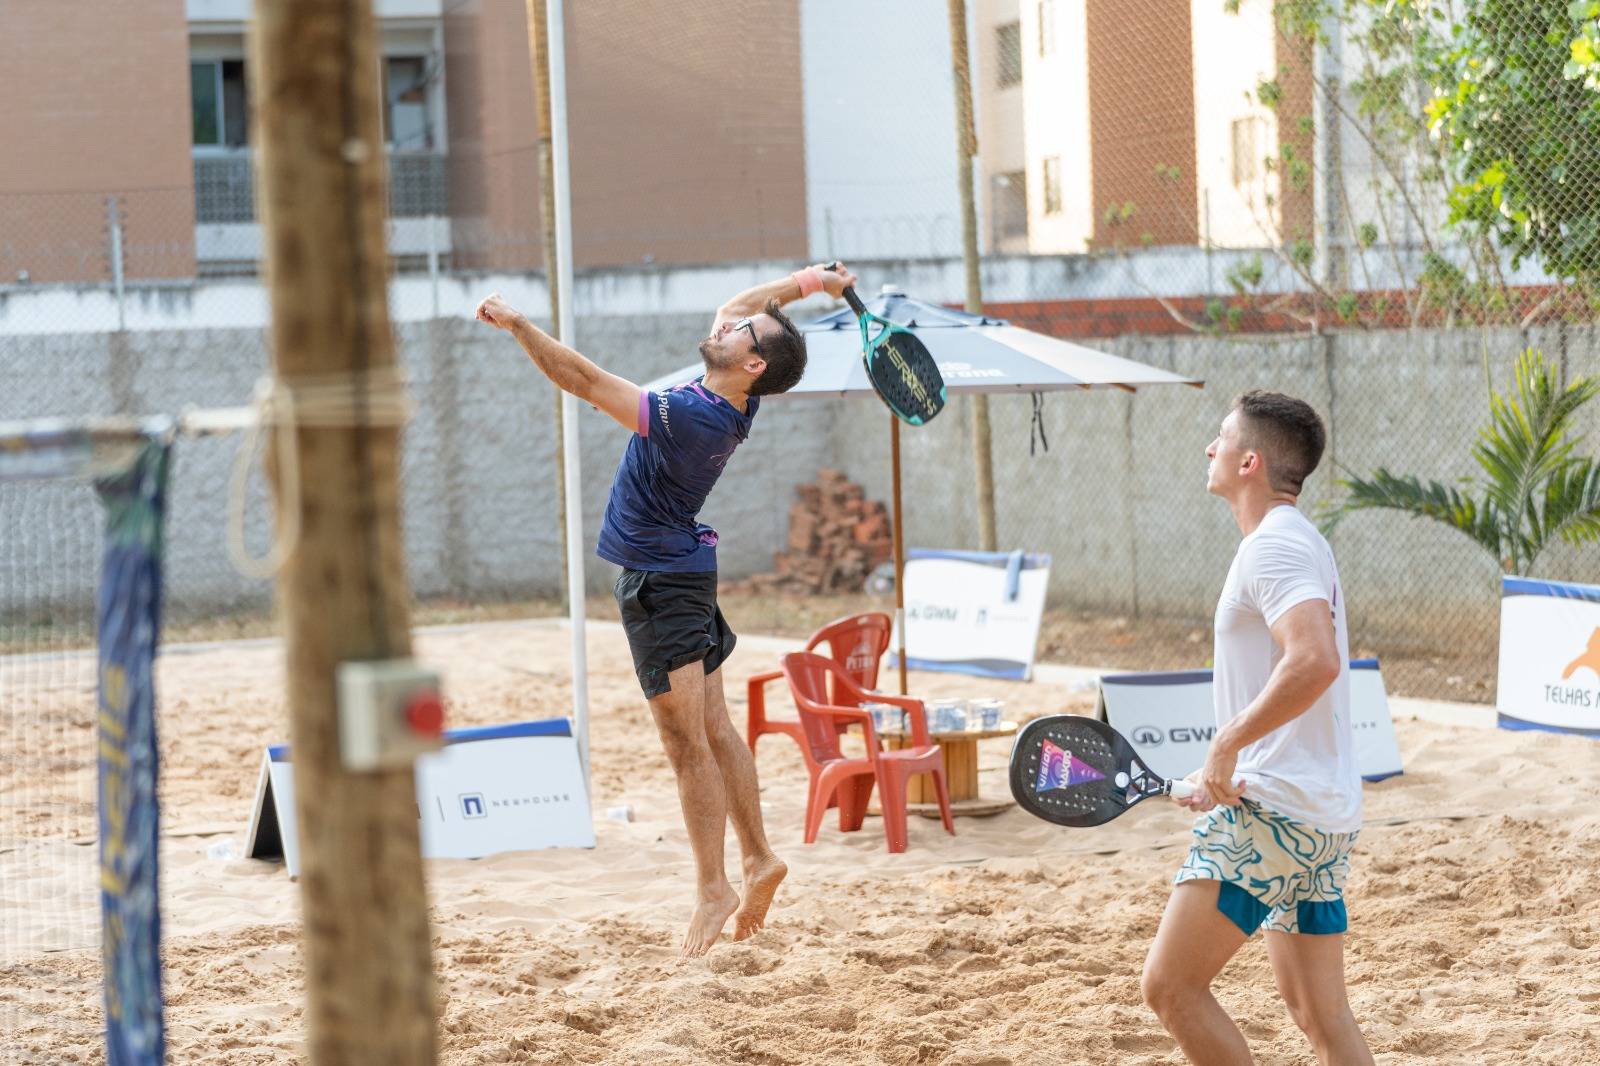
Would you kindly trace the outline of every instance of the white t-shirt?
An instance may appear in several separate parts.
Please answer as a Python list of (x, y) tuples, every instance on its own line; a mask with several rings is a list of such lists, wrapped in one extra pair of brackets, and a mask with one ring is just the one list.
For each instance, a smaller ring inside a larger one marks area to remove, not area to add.
[(1274, 643), (1269, 627), (1290, 609), (1311, 599), (1324, 600), (1331, 610), (1341, 668), (1337, 679), (1304, 713), (1240, 751), (1236, 776), (1246, 780), (1246, 796), (1327, 833), (1354, 833), (1361, 825), (1361, 786), (1350, 713), (1349, 651), (1345, 607), (1332, 550), (1313, 524), (1293, 506), (1283, 505), (1270, 509), (1257, 529), (1243, 539), (1230, 569), (1215, 615), (1214, 706), (1219, 729), (1246, 709), (1264, 689), (1284, 651)]

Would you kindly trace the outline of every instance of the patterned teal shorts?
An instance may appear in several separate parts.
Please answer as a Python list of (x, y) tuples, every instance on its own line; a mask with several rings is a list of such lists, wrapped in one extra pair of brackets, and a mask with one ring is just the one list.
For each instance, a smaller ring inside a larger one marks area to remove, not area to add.
[(1244, 798), (1238, 807), (1217, 806), (1196, 820), (1193, 844), (1173, 884), (1196, 880), (1220, 881), (1218, 908), (1248, 937), (1258, 929), (1288, 933), (1329, 934), (1346, 932), (1348, 921), (1343, 895), (1350, 855), (1358, 833), (1337, 834), (1324, 832)]

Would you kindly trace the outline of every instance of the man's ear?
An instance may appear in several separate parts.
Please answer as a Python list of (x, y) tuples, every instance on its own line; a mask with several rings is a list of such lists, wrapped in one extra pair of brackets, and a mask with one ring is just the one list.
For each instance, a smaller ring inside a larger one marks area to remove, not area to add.
[(753, 377), (759, 377), (764, 371), (767, 365), (764, 359), (758, 356), (752, 355), (744, 361), (743, 368)]

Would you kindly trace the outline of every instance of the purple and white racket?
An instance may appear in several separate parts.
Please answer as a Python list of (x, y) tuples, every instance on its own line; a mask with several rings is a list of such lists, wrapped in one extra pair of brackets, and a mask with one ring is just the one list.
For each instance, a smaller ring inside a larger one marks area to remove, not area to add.
[(1145, 765), (1129, 742), (1104, 721), (1075, 715), (1059, 715), (1033, 720), (1022, 729), (1012, 751), (1009, 776), (1013, 797), (1025, 810), (1046, 821), (1069, 827), (1089, 827), (1109, 822), (1144, 800), (1154, 796), (1188, 797), (1197, 790), (1189, 780), (1165, 780)]

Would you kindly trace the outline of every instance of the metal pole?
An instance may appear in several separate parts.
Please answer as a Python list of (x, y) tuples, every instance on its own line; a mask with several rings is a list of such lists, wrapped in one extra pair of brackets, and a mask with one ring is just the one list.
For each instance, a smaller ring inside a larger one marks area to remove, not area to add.
[(904, 555), (900, 449), (900, 426), (898, 418), (891, 413), (891, 456), (892, 472), (893, 536), (896, 606), (894, 624), (899, 675), (899, 694), (903, 696), (908, 692), (905, 634)]
[(125, 288), (123, 242), (123, 234), (118, 201), (115, 196), (106, 199), (110, 245), (110, 254), (113, 284), (117, 309), (118, 331), (125, 331)]
[(440, 318), (441, 311), (440, 296), (440, 272), (438, 226), (441, 220), (438, 215), (427, 215), (428, 249), (427, 261), (431, 287), (432, 317), (435, 321)]
[[(583, 543), (577, 400), (565, 393), (562, 400), (567, 556), (567, 581), (569, 592), (569, 617), (572, 634), (572, 704), (574, 727), (587, 786), (589, 779), (589, 731), (585, 629), (585, 587), (583, 555), (578, 546)], [(557, 268), (559, 340), (570, 347), (575, 344), (572, 298), (573, 278), (568, 127), (567, 123), (563, 0), (548, 0), (547, 35), (549, 53), (554, 205)]]
[[(965, 310), (972, 314), (982, 314), (982, 296), (973, 172), (973, 161), (977, 151), (968, 50), (965, 0), (948, 0), (953, 80), (956, 109), (957, 166), (962, 212), (962, 237), (966, 295)], [(993, 479), (992, 442), (988, 396), (979, 394), (972, 397), (974, 461), (980, 549), (989, 552), (997, 550), (996, 515)]]

